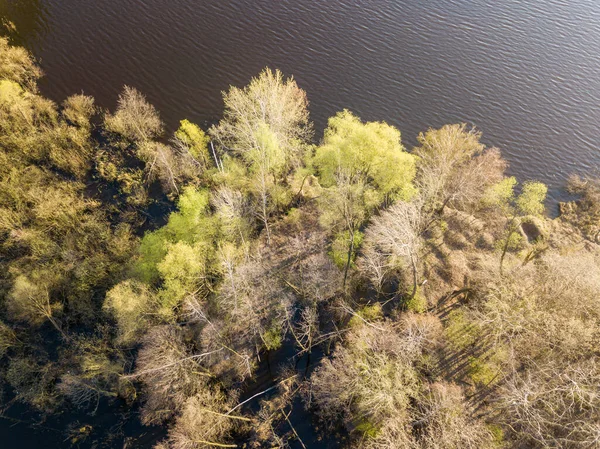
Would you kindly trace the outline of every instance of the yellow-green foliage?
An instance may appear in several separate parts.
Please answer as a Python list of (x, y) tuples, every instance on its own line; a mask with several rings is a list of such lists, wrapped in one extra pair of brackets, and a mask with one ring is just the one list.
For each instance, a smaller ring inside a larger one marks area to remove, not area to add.
[[(62, 115), (58, 113), (56, 106), (52, 102), (37, 95), (35, 82), (39, 74), (32, 60), (24, 50), (8, 46), (5, 39), (0, 39), (0, 144), (4, 150), (13, 154), (13, 164), (18, 160), (24, 161), (28, 158), (39, 163), (52, 165), (60, 170), (82, 178), (90, 167), (91, 149), (89, 131), (89, 120), (93, 111), (93, 102), (89, 105), (90, 97), (77, 96), (67, 101)], [(71, 121), (69, 117), (74, 118), (77, 114), (76, 120)]]
[(480, 357), (470, 356), (468, 362), (468, 374), (476, 386), (487, 386), (494, 380), (498, 373), (498, 371), (494, 370), (493, 367)]
[(492, 436), (493, 441), (497, 447), (502, 447), (502, 445), (504, 441), (504, 432), (501, 426), (500, 425), (492, 424), (488, 424), (486, 427), (490, 432)]
[(321, 418), (328, 420), (337, 420), (341, 417), (349, 429), (355, 428), (371, 437), (377, 435), (377, 430), (393, 415), (401, 420), (406, 420), (411, 402), (417, 397), (421, 389), (421, 381), (414, 365), (422, 354), (423, 340), (419, 337), (410, 336), (397, 326), (381, 321), (369, 326), (365, 324), (354, 327), (348, 335), (344, 346), (337, 348), (333, 359), (326, 359), (312, 376), (311, 381), (315, 404), (318, 408)]
[(210, 139), (199, 126), (186, 119), (180, 122), (180, 127), (175, 133), (175, 138), (185, 145), (186, 149), (196, 160), (200, 162), (206, 167), (208, 166), (210, 160), (208, 146)]
[(275, 350), (281, 347), (283, 341), (282, 336), (282, 329), (279, 323), (274, 322), (266, 331), (261, 337), (263, 341), (266, 350)]
[(521, 195), (515, 196), (514, 190), (517, 185), (517, 180), (513, 177), (507, 177), (487, 189), (482, 199), (482, 204), (487, 207), (498, 207), (507, 215), (511, 214), (520, 215), (530, 215), (537, 216), (542, 215), (545, 209), (544, 204), (547, 192), (547, 187), (544, 183), (528, 181), (523, 184)]
[(428, 302), (421, 288), (417, 287), (415, 294), (409, 298), (405, 303), (407, 310), (417, 313), (422, 313), (427, 311), (428, 306)]
[(481, 134), (473, 129), (467, 130), (466, 124), (447, 124), (438, 129), (430, 129), (424, 133), (420, 133), (417, 139), (420, 145), (418, 151), (420, 156), (426, 158), (442, 158), (449, 163), (459, 165), (468, 161), (483, 151), (485, 147), (480, 141)]
[(142, 332), (145, 331), (151, 322), (150, 314), (153, 313), (156, 306), (156, 302), (153, 293), (149, 290), (147, 286), (135, 280), (128, 280), (118, 284), (110, 290), (107, 293), (104, 305), (105, 310), (109, 311), (116, 318), (119, 330), (119, 342), (124, 345), (133, 344), (138, 340)]
[(354, 316), (350, 319), (349, 324), (350, 327), (354, 327), (362, 325), (366, 321), (374, 321), (379, 320), (383, 317), (383, 313), (382, 308), (380, 303), (373, 303), (375, 304), (365, 306), (357, 311), (355, 314), (359, 316)]
[(261, 123), (254, 132), (255, 146), (243, 153), (244, 160), (248, 163), (250, 171), (257, 176), (261, 177), (270, 175), (276, 178), (280, 176), (286, 164), (286, 156), (285, 152), (278, 142), (276, 134), (271, 130), (267, 124)]
[(514, 189), (517, 183), (516, 177), (508, 177), (489, 187), (486, 191), (482, 199), (483, 204), (488, 207), (498, 207), (502, 209), (508, 209), (509, 205), (514, 199)]
[(0, 36), (0, 79), (5, 79), (13, 81), (26, 88), (32, 90), (36, 88), (37, 79), (43, 74), (34, 62), (30, 54), (23, 48), (9, 45), (8, 39)]
[(378, 435), (379, 431), (379, 426), (377, 426), (365, 419), (360, 422), (356, 425), (356, 430), (361, 433), (364, 437), (373, 439)]
[(208, 257), (213, 250), (200, 242), (192, 246), (179, 240), (179, 242), (168, 245), (166, 257), (156, 266), (163, 281), (163, 287), (159, 293), (161, 307), (159, 311), (160, 315), (167, 319), (172, 316), (173, 312), (186, 296), (193, 294), (202, 288), (207, 276)]
[(308, 121), (308, 115), (306, 93), (298, 87), (293, 78), (285, 79), (279, 70), (273, 71), (266, 68), (244, 88), (231, 87), (223, 96), (225, 106), (223, 118), (218, 126), (211, 128), (210, 133), (220, 145), (245, 159), (244, 153), (257, 149), (256, 134), (260, 128), (267, 128), (273, 136), (285, 158), (285, 162), (288, 166), (295, 165), (303, 155), (313, 132)]
[[(335, 264), (341, 269), (343, 269), (348, 261), (348, 257), (350, 237), (350, 233), (347, 231), (343, 231), (337, 234), (331, 246), (330, 255)], [(363, 232), (355, 231), (353, 241), (354, 249), (350, 255), (350, 264), (353, 266), (357, 251), (362, 243), (364, 236)]]
[(511, 229), (505, 231), (503, 238), (496, 243), (496, 250), (501, 251), (506, 247), (507, 250), (514, 251), (520, 249), (523, 243), (523, 236)]
[(63, 103), (63, 109), (62, 114), (68, 121), (82, 128), (90, 128), (90, 120), (95, 112), (94, 98), (89, 96), (81, 95), (74, 95), (67, 98)]
[(463, 310), (457, 309), (450, 313), (446, 324), (444, 332), (447, 341), (452, 348), (457, 351), (469, 348), (477, 344), (482, 336), (480, 327), (476, 323), (469, 319), (465, 312)]
[(331, 187), (337, 183), (336, 174), (339, 170), (363, 178), (366, 182), (371, 183), (381, 197), (390, 194), (397, 198), (408, 199), (414, 192), (412, 181), (415, 175), (415, 157), (406, 152), (400, 141), (400, 132), (393, 127), (383, 122), (371, 122), (363, 123), (348, 110), (345, 110), (330, 118), (325, 133), (323, 145), (317, 148), (314, 163), (318, 170), (321, 183), (326, 187)]
[[(158, 264), (164, 259), (168, 251), (168, 246), (181, 241), (191, 245), (198, 244), (208, 246), (219, 233), (219, 221), (209, 213), (209, 193), (205, 190), (199, 190), (192, 186), (185, 188), (178, 201), (178, 211), (170, 214), (168, 224), (156, 231), (146, 233), (139, 248), (139, 258), (137, 262), (135, 271), (141, 280), (149, 283), (156, 282), (159, 278)], [(205, 247), (204, 251), (209, 250)]]
[(544, 203), (547, 192), (547, 187), (545, 184), (538, 182), (527, 182), (523, 184), (522, 191), (516, 201), (516, 206), (522, 215), (540, 215), (545, 211)]
[(62, 308), (61, 304), (55, 302), (51, 302), (49, 289), (51, 288), (47, 283), (48, 273), (36, 272), (33, 280), (23, 275), (17, 276), (13, 283), (12, 288), (7, 298), (6, 308), (10, 315), (13, 319), (29, 321), (32, 324), (38, 325), (57, 314)]

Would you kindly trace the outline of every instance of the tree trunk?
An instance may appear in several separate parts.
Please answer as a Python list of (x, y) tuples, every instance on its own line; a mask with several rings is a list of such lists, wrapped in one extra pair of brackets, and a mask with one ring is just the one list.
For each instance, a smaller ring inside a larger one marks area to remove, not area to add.
[(55, 319), (50, 315), (49, 314), (48, 319), (55, 328), (61, 335), (64, 339), (65, 341), (69, 341), (70, 339), (67, 334), (63, 331), (61, 327)]
[(346, 284), (349, 267), (351, 260), (352, 254), (354, 250), (354, 231), (353, 229), (350, 233), (350, 241), (346, 264), (344, 272), (343, 287), (345, 288)]
[(410, 254), (410, 258), (412, 267), (413, 283), (413, 291), (410, 299), (414, 299), (416, 295), (418, 286), (416, 285), (418, 284), (417, 277), (417, 268), (415, 259), (413, 254), (411, 250)]
[(503, 264), (505, 256), (508, 250), (508, 247), (510, 243), (510, 238), (516, 230), (513, 225), (515, 220), (516, 216), (513, 216), (507, 227), (508, 228), (508, 232), (505, 243), (503, 246), (503, 248), (500, 260), (500, 274), (503, 275)]

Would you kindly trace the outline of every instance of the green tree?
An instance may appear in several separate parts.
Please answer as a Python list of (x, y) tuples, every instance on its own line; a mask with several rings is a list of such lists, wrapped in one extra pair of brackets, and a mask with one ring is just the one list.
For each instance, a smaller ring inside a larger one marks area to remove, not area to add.
[(499, 245), (501, 250), (500, 265), (500, 272), (503, 273), (503, 265), (506, 254), (509, 250), (518, 247), (521, 237), (519, 230), (522, 223), (532, 217), (539, 217), (544, 213), (545, 209), (544, 203), (547, 192), (547, 186), (540, 182), (528, 181), (523, 184), (520, 195), (516, 196), (514, 192), (517, 182), (514, 177), (504, 179), (498, 183), (489, 187), (483, 198), (483, 203), (489, 207), (495, 207), (504, 213), (507, 217), (507, 221), (504, 232), (504, 235)]
[(406, 152), (400, 142), (400, 132), (383, 122), (363, 122), (346, 109), (330, 119), (325, 134), (323, 144), (317, 148), (313, 163), (318, 173), (320, 182), (325, 189), (320, 199), (323, 224), (336, 232), (336, 239), (343, 239), (347, 241), (344, 274), (344, 286), (347, 278), (348, 270), (355, 255), (357, 234), (370, 213), (379, 205), (397, 199), (409, 199), (415, 192), (412, 182), (415, 175), (415, 158)]

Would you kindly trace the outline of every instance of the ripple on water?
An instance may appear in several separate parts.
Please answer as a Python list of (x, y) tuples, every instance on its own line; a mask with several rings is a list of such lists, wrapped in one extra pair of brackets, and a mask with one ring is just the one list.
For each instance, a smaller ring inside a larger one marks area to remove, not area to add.
[(0, 13), (13, 14), (24, 42), (41, 58), (46, 75), (42, 90), (57, 101), (72, 93), (82, 91), (94, 95), (101, 106), (113, 107), (122, 84), (137, 86), (155, 104), (171, 129), (184, 117), (202, 123), (217, 120), (223, 110), (220, 92), (231, 84), (243, 85), (265, 66), (277, 67), (294, 76), (309, 95), (311, 114), (319, 131), (325, 126), (327, 117), (346, 106), (367, 120), (385, 120), (400, 127), (406, 145), (412, 146), (419, 131), (451, 122), (465, 121), (481, 128), (486, 143), (500, 147), (510, 162), (510, 174), (547, 181), (553, 201), (560, 197), (560, 189), (569, 172), (589, 170), (598, 165), (598, 127), (600, 112), (600, 4), (591, 0), (562, 0), (486, 2), (482, 0), (382, 1), (250, 0), (159, 1), (115, 0), (110, 3), (69, 0), (17, 1), (18, 7)]

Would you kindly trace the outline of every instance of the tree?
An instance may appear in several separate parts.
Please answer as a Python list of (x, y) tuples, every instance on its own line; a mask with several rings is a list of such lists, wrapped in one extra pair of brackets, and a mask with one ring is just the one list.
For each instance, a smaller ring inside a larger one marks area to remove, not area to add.
[(68, 338), (56, 316), (62, 308), (61, 304), (52, 302), (50, 298), (49, 286), (39, 279), (34, 283), (24, 275), (20, 275), (15, 280), (9, 295), (7, 305), (8, 311), (14, 318), (26, 320), (34, 324), (39, 324), (45, 320), (49, 321), (66, 341)]
[[(418, 269), (419, 249), (421, 245), (421, 235), (424, 224), (422, 205), (417, 202), (405, 202), (399, 201), (384, 211), (378, 216), (374, 217), (367, 228), (365, 238), (367, 247), (380, 254), (386, 260), (383, 264), (386, 270), (392, 269), (401, 261), (408, 260), (412, 271), (412, 298), (416, 296), (418, 285)], [(380, 283), (383, 275), (380, 262), (375, 273), (374, 283)], [(372, 254), (371, 259), (377, 256)]]
[(500, 272), (503, 273), (503, 263), (508, 250), (518, 247), (521, 236), (518, 232), (523, 222), (532, 219), (529, 217), (539, 217), (544, 213), (545, 209), (544, 203), (547, 191), (547, 186), (542, 183), (530, 181), (523, 184), (521, 194), (515, 197), (514, 188), (517, 183), (515, 177), (510, 178), (506, 178), (496, 184), (489, 186), (484, 195), (483, 202), (487, 207), (493, 207), (503, 212), (507, 217), (507, 221), (504, 232), (504, 236), (499, 245), (501, 250), (500, 265)]
[(410, 315), (398, 324), (387, 321), (370, 323), (363, 320), (347, 335), (345, 344), (337, 348), (332, 359), (325, 359), (320, 366), (311, 377), (311, 401), (315, 404), (317, 412), (322, 419), (331, 424), (341, 419), (347, 429), (356, 431), (371, 439), (388, 420), (398, 418), (406, 425), (410, 422), (409, 411), (411, 402), (419, 396), (421, 389), (421, 380), (415, 365), (426, 350), (429, 350), (439, 336), (439, 322), (426, 316), (420, 317)]
[(235, 267), (231, 278), (234, 282), (227, 282), (223, 284), (219, 295), (218, 302), (221, 310), (227, 317), (228, 332), (234, 341), (234, 345), (241, 348), (246, 347), (258, 354), (261, 349), (271, 350), (279, 348), (283, 342), (284, 325), (288, 318), (293, 296), (282, 287), (280, 282), (274, 278), (274, 271), (269, 260), (265, 260), (260, 253), (253, 257), (244, 260)]
[(99, 338), (86, 338), (76, 337), (71, 341), (71, 345), (63, 350), (61, 358), (66, 367), (57, 386), (58, 391), (67, 396), (74, 405), (81, 408), (93, 407), (92, 414), (96, 413), (101, 398), (116, 398), (119, 391), (121, 375), (123, 371), (124, 360), (119, 352), (111, 349), (108, 345), (106, 340)]
[(228, 412), (234, 405), (234, 401), (218, 388), (207, 387), (195, 395), (188, 399), (184, 405), (182, 414), (177, 418), (176, 422), (169, 435), (169, 444), (172, 449), (193, 449), (223, 447), (238, 447), (234, 444), (227, 444), (227, 440), (231, 440), (231, 433), (240, 427), (239, 424), (249, 419)]
[(62, 114), (67, 121), (81, 128), (88, 129), (91, 127), (90, 120), (95, 113), (96, 112), (95, 101), (93, 97), (82, 95), (74, 95), (67, 98), (63, 103), (63, 107)]
[(246, 153), (246, 158), (250, 163), (250, 172), (254, 178), (251, 182), (251, 187), (258, 202), (257, 213), (263, 223), (267, 238), (267, 243), (270, 244), (270, 236), (269, 217), (278, 203), (287, 203), (284, 198), (282, 202), (279, 197), (285, 195), (277, 185), (276, 180), (281, 177), (286, 163), (286, 156), (277, 142), (277, 136), (265, 125), (261, 125), (256, 132), (256, 146), (251, 150)]
[(157, 304), (154, 295), (147, 286), (135, 280), (127, 280), (118, 284), (107, 292), (103, 308), (113, 314), (117, 321), (119, 330), (119, 335), (118, 340), (121, 344), (126, 345), (135, 344), (150, 324), (149, 315), (155, 312)]
[[(305, 92), (301, 90), (293, 79), (284, 80), (282, 72), (265, 69), (257, 78), (253, 78), (248, 86), (242, 89), (232, 87), (224, 96), (225, 107), (224, 116), (218, 125), (211, 128), (210, 133), (222, 152), (237, 159), (241, 164), (234, 162), (221, 163), (221, 172), (238, 171), (243, 167), (247, 172), (242, 176), (248, 181), (238, 187), (250, 194), (254, 213), (264, 227), (268, 244), (270, 244), (270, 230), (269, 217), (278, 209), (287, 206), (291, 200), (290, 178), (302, 163), (302, 158), (307, 150), (312, 131), (308, 118), (307, 102)], [(227, 173), (223, 173), (224, 178), (231, 178)]]
[(447, 204), (451, 204), (455, 207), (476, 204), (484, 193), (487, 187), (501, 180), (507, 164), (501, 157), (499, 151), (495, 149), (486, 149), (480, 141), (481, 134), (474, 129), (467, 130), (466, 124), (446, 125), (437, 130), (431, 129), (417, 137), (419, 144), (414, 150), (418, 163), (417, 186), (428, 210), (440, 214)]
[(337, 177), (335, 187), (324, 190), (319, 200), (319, 205), (322, 211), (321, 222), (323, 226), (336, 232), (332, 246), (332, 253), (333, 259), (340, 268), (344, 268), (344, 274), (343, 287), (346, 283), (349, 269), (362, 239), (360, 228), (366, 219), (369, 210), (375, 208), (375, 203), (371, 202), (372, 198), (368, 189), (362, 181), (351, 178), (341, 171)]
[(33, 92), (37, 90), (37, 81), (42, 75), (42, 71), (35, 63), (31, 55), (24, 48), (11, 46), (7, 38), (3, 37), (0, 40), (0, 79), (4, 79), (12, 81)]
[(139, 91), (132, 87), (124, 86), (123, 91), (119, 96), (117, 109), (114, 114), (107, 114), (105, 117), (105, 126), (107, 130), (119, 134), (133, 142), (142, 143), (153, 139), (161, 135), (163, 131), (163, 124), (156, 109), (146, 101), (146, 99)]
[(266, 68), (244, 88), (230, 87), (229, 91), (223, 94), (225, 106), (224, 117), (218, 125), (210, 129), (210, 134), (224, 149), (240, 156), (245, 159), (248, 152), (255, 151), (259, 145), (257, 140), (260, 136), (259, 129), (266, 127), (285, 156), (285, 163), (289, 166), (297, 164), (305, 149), (306, 144), (312, 136), (312, 131), (308, 116), (306, 93), (298, 87), (293, 78), (284, 79), (283, 75), (279, 70), (273, 71)]
[(532, 448), (564, 447), (573, 448), (596, 447), (600, 441), (598, 429), (598, 421), (600, 417), (600, 401), (596, 390), (600, 382), (600, 368), (596, 359), (586, 359), (569, 364), (557, 362), (534, 366), (525, 373), (515, 373), (502, 388), (501, 403), (504, 413), (501, 418), (516, 434), (518, 440)]
[(576, 202), (559, 203), (560, 213), (561, 219), (575, 226), (581, 230), (586, 238), (597, 243), (600, 243), (600, 178), (589, 176), (570, 176), (567, 186), (569, 193), (579, 196)]
[[(172, 142), (176, 150), (183, 156), (189, 159), (192, 164), (197, 166), (201, 170), (207, 170), (211, 165), (208, 149), (210, 138), (199, 126), (186, 119), (181, 121), (179, 129), (175, 133)], [(214, 163), (216, 166), (217, 162), (215, 159)]]
[(325, 134), (323, 144), (317, 148), (313, 163), (317, 170), (321, 184), (325, 187), (320, 203), (323, 211), (323, 223), (338, 232), (337, 238), (345, 239), (347, 251), (344, 272), (344, 286), (348, 271), (355, 252), (357, 233), (369, 214), (376, 206), (393, 199), (408, 199), (415, 193), (412, 183), (415, 173), (415, 158), (406, 152), (400, 142), (400, 133), (394, 128), (382, 122), (363, 123), (349, 111), (345, 110), (330, 118)]
[(171, 417), (184, 407), (187, 399), (205, 390), (207, 381), (213, 376), (201, 365), (202, 360), (211, 355), (206, 353), (198, 354), (190, 353), (180, 330), (171, 326), (156, 326), (142, 338), (143, 345), (136, 362), (136, 369), (133, 375), (126, 377), (130, 379), (138, 379), (144, 382), (147, 396), (142, 412), (142, 422), (149, 424), (162, 422)]
[(426, 385), (417, 400), (412, 420), (409, 425), (403, 423), (401, 416), (389, 418), (374, 438), (360, 446), (369, 449), (406, 448), (425, 449), (437, 449), (468, 448), (472, 449), (487, 448), (491, 449), (497, 447), (490, 432), (482, 421), (473, 418), (468, 411), (466, 402), (461, 390), (457, 385), (440, 382)]
[[(139, 256), (136, 262), (135, 271), (141, 280), (148, 283), (154, 283), (160, 280), (161, 276), (159, 265), (166, 258), (170, 246), (180, 243), (197, 248), (201, 252), (194, 256), (194, 261), (201, 259), (208, 263), (212, 260), (210, 249), (215, 247), (214, 243), (219, 234), (219, 223), (217, 218), (210, 213), (210, 198), (209, 191), (205, 189), (199, 189), (193, 186), (187, 186), (182, 192), (177, 202), (178, 210), (169, 215), (168, 223), (160, 229), (145, 233), (139, 248)], [(177, 277), (177, 267), (170, 269), (168, 263), (163, 265), (163, 273), (172, 273)], [(183, 245), (178, 247), (172, 246), (177, 250), (184, 251)], [(202, 259), (202, 254), (206, 255), (206, 258)], [(171, 257), (174, 261), (175, 252)]]

